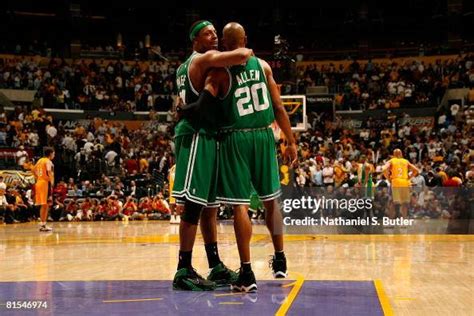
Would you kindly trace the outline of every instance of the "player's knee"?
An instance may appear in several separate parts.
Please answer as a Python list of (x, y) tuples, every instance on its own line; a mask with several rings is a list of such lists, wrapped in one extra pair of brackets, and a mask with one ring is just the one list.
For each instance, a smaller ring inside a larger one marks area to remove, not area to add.
[(190, 201), (186, 201), (184, 207), (183, 213), (181, 217), (181, 220), (185, 222), (193, 225), (197, 225), (198, 224), (201, 213), (203, 206), (199, 204)]
[(265, 201), (264, 200), (263, 205), (267, 213), (272, 213), (275, 211), (279, 211), (281, 207), (281, 203), (280, 199), (272, 199), (274, 200)]
[(216, 218), (217, 218), (217, 214), (218, 210), (216, 207), (205, 207), (201, 213), (200, 218), (201, 216), (201, 220), (210, 220)]

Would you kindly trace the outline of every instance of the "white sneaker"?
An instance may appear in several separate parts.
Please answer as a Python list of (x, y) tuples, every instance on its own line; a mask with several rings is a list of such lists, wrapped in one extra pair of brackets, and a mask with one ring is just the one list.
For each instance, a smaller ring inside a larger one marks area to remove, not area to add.
[(175, 220), (176, 222), (175, 216), (176, 215), (171, 215), (170, 218), (170, 224), (175, 224), (176, 223)]
[(171, 215), (170, 222), (170, 224), (179, 224), (180, 222), (180, 215)]
[(52, 228), (45, 225), (41, 225), (39, 229), (40, 232), (51, 232), (52, 230)]

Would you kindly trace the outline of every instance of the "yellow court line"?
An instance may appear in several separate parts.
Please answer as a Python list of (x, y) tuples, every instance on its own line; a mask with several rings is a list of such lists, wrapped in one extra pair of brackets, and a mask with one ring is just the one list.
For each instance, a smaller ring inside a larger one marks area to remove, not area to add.
[(296, 298), (303, 285), (304, 281), (304, 277), (300, 274), (298, 273), (294, 273), (297, 277), (297, 279), (294, 286), (285, 300), (276, 313), (275, 316), (283, 316), (287, 313), (293, 302)]
[[(359, 234), (335, 235), (300, 234), (288, 234), (283, 237), (286, 242), (319, 241), (345, 241), (354, 242), (358, 241), (365, 242), (474, 242), (474, 235), (426, 235), (422, 234), (418, 235), (360, 235)], [(158, 235), (134, 237), (127, 237), (119, 239), (113, 239), (102, 237), (95, 238), (69, 237), (64, 237), (59, 240), (53, 239), (41, 240), (19, 239), (0, 239), (0, 243), (4, 243), (12, 246), (31, 245), (51, 245), (72, 244), (107, 243), (148, 243), (171, 244), (179, 241), (179, 235)], [(270, 238), (268, 234), (254, 234), (252, 238), (252, 242), (270, 242)]]
[(241, 302), (219, 302), (219, 304), (224, 305), (241, 305), (245, 303)]
[(297, 283), (295, 282), (297, 281), (286, 284), (284, 284), (280, 287), (284, 288), (288, 287), (293, 286)]
[(311, 239), (316, 240), (339, 241), (382, 241), (386, 242), (391, 241), (397, 242), (410, 241), (474, 241), (474, 235), (428, 235), (424, 234), (416, 235), (385, 235), (381, 234), (365, 235), (356, 234), (328, 235), (307, 234), (297, 235), (291, 235), (287, 234), (289, 235), (285, 235), (285, 241), (299, 241)]
[[(288, 233), (283, 236), (289, 239), (311, 238), (309, 239), (364, 239), (376, 239), (380, 238), (385, 239), (404, 239), (417, 240), (421, 239), (434, 240), (467, 240), (474, 241), (474, 234), (409, 234), (405, 235), (399, 234), (321, 234), (294, 234)], [(90, 236), (62, 236), (59, 241), (61, 242), (68, 241), (77, 241), (98, 242), (96, 241), (121, 242), (125, 241), (134, 242), (150, 241), (153, 242), (171, 242), (179, 240), (179, 234), (162, 234), (160, 235), (147, 235), (134, 237), (130, 236), (119, 238), (112, 238), (105, 236)], [(253, 234), (252, 238), (268, 238), (269, 234)], [(52, 235), (40, 241), (43, 242), (56, 241), (56, 237)], [(0, 241), (15, 241), (19, 239), (1, 238)], [(23, 239), (23, 241), (36, 241), (36, 239), (30, 238)]]
[(146, 298), (142, 299), (136, 299), (118, 300), (104, 300), (103, 303), (114, 303), (131, 302), (135, 302), (152, 301), (160, 301), (164, 299), (162, 298)]
[(391, 307), (389, 299), (385, 292), (383, 287), (382, 282), (380, 279), (376, 279), (375, 281), (374, 279), (374, 284), (379, 300), (380, 303), (385, 316), (392, 316), (394, 315), (392, 307)]

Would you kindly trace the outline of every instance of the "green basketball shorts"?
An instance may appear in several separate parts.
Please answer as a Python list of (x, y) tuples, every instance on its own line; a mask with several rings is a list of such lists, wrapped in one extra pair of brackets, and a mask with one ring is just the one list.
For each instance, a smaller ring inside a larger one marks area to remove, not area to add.
[(223, 203), (230, 204), (250, 204), (251, 193), (256, 192), (261, 201), (268, 201), (277, 198), (281, 193), (277, 159), (274, 136), (271, 128), (262, 128), (263, 129), (225, 131), (221, 133), (220, 137), (219, 152), (219, 166), (218, 179), (217, 200)]
[(216, 201), (217, 167), (217, 142), (214, 136), (196, 133), (195, 134), (176, 136), (175, 141), (176, 165), (175, 180), (172, 193), (172, 196), (176, 198), (179, 204), (182, 204), (185, 199), (207, 207), (214, 207), (220, 205)]

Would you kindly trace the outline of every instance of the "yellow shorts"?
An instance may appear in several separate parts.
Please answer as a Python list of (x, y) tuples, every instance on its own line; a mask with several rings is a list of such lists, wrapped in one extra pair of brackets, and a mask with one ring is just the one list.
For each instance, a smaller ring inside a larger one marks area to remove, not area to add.
[(38, 205), (44, 205), (48, 204), (48, 196), (49, 198), (51, 192), (50, 183), (47, 181), (42, 180), (38, 180), (38, 181), (35, 185), (35, 204)]
[(411, 185), (409, 180), (401, 179), (393, 179), (392, 182), (392, 198), (394, 203), (401, 204), (408, 204), (410, 201), (410, 185)]
[(176, 199), (170, 195), (169, 200), (169, 204), (176, 204)]

